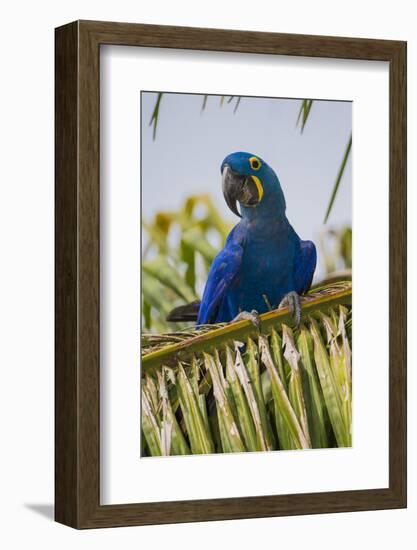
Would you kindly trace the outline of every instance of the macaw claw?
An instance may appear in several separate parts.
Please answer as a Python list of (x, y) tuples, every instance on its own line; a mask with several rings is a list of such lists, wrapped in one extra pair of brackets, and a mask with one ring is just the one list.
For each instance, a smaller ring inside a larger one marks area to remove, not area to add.
[(259, 332), (260, 328), (260, 323), (261, 323), (258, 312), (255, 310), (250, 311), (252, 312), (244, 311), (240, 312), (231, 322), (235, 322), (244, 320), (248, 320), (252, 322), (252, 323)]
[(294, 291), (292, 291), (287, 294), (283, 298), (278, 307), (287, 307), (296, 324), (296, 327), (299, 327), (301, 320), (301, 310), (300, 297), (298, 293)]

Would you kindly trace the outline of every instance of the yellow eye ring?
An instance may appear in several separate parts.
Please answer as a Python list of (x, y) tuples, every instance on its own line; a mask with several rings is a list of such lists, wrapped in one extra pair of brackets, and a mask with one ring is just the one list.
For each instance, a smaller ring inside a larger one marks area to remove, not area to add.
[(261, 166), (261, 164), (260, 160), (256, 157), (254, 156), (253, 158), (252, 156), (249, 160), (250, 165), (253, 170), (259, 170)]

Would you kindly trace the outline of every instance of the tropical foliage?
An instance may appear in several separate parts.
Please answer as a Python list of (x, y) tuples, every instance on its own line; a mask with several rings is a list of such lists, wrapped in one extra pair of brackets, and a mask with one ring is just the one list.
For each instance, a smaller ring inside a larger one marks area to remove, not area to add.
[(347, 279), (351, 279), (352, 259), (352, 228), (349, 226), (342, 226), (340, 227), (329, 227), (322, 231), (318, 238), (318, 242), (320, 250), (320, 261), (322, 262), (326, 275), (324, 280)]
[(352, 388), (351, 365), (351, 285), (347, 281), (318, 289), (303, 299), (303, 321), (299, 328), (291, 328), (291, 319), (286, 308), (262, 314), (260, 332), (248, 320), (227, 325), (206, 327), (167, 335), (142, 335), (142, 444), (142, 456), (214, 453), (336, 447), (351, 446), (351, 406)]
[(142, 255), (142, 324), (144, 329), (160, 332), (185, 328), (184, 324), (167, 324), (165, 320), (167, 314), (175, 306), (196, 300), (207, 277), (208, 270), (215, 256), (223, 245), (231, 226), (221, 218), (210, 197), (205, 194), (188, 197), (179, 211), (166, 211), (157, 213), (152, 221), (143, 223), (144, 233), (144, 243)]
[[(154, 219), (144, 223), (141, 284), (142, 289), (142, 334), (141, 342), (142, 456), (201, 454), (351, 446), (352, 388), (351, 359), (351, 300), (352, 232), (350, 227), (326, 228), (319, 237), (320, 255), (327, 276), (302, 299), (302, 323), (296, 328), (287, 309), (281, 308), (262, 315), (259, 329), (248, 321), (188, 328), (185, 324), (166, 324), (166, 315), (175, 306), (196, 300), (200, 296), (211, 263), (230, 230), (230, 226), (222, 220), (208, 195), (190, 196), (179, 211), (159, 212)], [(351, 136), (334, 184), (325, 217), (326, 222), (332, 208), (351, 150)], [(303, 132), (313, 106), (314, 100), (302, 100), (297, 123)], [(158, 93), (150, 122), (155, 140), (163, 93)], [(235, 113), (241, 100), (239, 96), (220, 96), (220, 105), (232, 104)], [(209, 95), (202, 97), (202, 111), (206, 108)]]

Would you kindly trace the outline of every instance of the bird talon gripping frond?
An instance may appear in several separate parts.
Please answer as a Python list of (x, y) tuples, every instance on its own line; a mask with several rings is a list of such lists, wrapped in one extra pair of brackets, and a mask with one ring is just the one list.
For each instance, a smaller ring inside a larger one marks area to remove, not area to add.
[(250, 321), (255, 327), (259, 332), (260, 328), (261, 323), (258, 312), (255, 310), (253, 310), (249, 312), (247, 311), (243, 311), (238, 314), (231, 322), (235, 322), (239, 321), (246, 320)]
[(300, 296), (295, 291), (291, 291), (284, 297), (279, 306), (280, 307), (288, 307), (289, 313), (293, 318), (295, 322), (295, 326), (298, 328), (301, 322), (301, 309)]

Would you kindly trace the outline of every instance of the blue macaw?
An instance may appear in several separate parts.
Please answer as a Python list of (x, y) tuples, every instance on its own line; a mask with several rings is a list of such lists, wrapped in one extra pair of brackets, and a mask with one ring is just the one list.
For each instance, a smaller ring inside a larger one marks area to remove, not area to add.
[[(231, 230), (224, 247), (216, 257), (211, 266), (201, 302), (193, 304), (194, 310), (198, 310), (197, 325), (249, 319), (256, 323), (258, 314), (281, 305), (287, 305), (298, 326), (301, 318), (300, 296), (310, 288), (317, 261), (316, 247), (313, 242), (301, 240), (287, 219), (285, 198), (277, 175), (262, 158), (246, 152), (236, 152), (227, 156), (222, 163), (221, 168), (223, 193), (228, 206), (242, 220)], [(238, 201), (240, 205), (240, 214), (237, 205)]]

